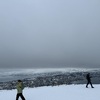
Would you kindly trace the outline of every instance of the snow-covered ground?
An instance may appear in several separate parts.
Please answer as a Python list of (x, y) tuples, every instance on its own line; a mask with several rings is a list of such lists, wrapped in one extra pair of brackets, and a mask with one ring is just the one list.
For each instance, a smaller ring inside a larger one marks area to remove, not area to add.
[[(50, 87), (52, 86), (46, 87), (30, 88), (25, 88), (23, 93), (26, 99), (27, 100), (99, 100), (100, 98), (100, 85), (94, 85), (95, 88), (90, 88), (92, 87), (86, 88), (85, 89), (85, 85), (61, 85), (63, 86), (58, 86)], [(16, 90), (1, 90), (0, 93), (0, 100), (15, 100), (16, 94)], [(21, 100), (20, 98), (19, 100)]]

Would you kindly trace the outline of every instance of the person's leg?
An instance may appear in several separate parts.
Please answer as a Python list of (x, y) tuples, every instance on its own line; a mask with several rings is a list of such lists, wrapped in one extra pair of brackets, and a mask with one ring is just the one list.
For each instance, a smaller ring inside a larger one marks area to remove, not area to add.
[(16, 100), (18, 100), (19, 96), (21, 95), (17, 94), (16, 96)]
[(89, 80), (86, 85), (86, 88), (88, 88)]
[(22, 93), (21, 92), (20, 97), (23, 99), (21, 100), (25, 100), (25, 99)]
[(92, 88), (94, 88), (91, 82), (90, 80), (90, 84)]

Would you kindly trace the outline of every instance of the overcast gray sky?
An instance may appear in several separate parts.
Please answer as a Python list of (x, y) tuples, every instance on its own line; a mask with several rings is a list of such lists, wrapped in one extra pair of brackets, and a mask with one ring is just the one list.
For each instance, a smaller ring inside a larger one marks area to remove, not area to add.
[(3, 68), (20, 68), (27, 67), (25, 68), (31, 67), (35, 68), (44, 67), (95, 67), (100, 67), (100, 0), (0, 0), (0, 67)]

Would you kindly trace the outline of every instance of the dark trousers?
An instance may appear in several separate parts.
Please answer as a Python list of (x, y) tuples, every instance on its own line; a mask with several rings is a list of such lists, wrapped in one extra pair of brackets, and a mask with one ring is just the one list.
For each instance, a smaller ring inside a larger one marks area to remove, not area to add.
[(92, 85), (91, 81), (88, 80), (86, 86), (87, 88), (89, 84), (90, 84), (93, 89), (93, 85)]
[(25, 99), (22, 93), (18, 93), (16, 96), (16, 100), (18, 100), (18, 99), (20, 96), (22, 100), (26, 100)]

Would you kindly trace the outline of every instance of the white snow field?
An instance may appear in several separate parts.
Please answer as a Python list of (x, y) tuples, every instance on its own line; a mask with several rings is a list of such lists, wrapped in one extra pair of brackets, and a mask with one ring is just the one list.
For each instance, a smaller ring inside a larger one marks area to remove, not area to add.
[[(95, 88), (90, 88), (92, 87), (86, 88), (85, 89), (85, 85), (62, 85), (60, 86), (50, 86), (46, 87), (48, 86), (33, 88), (25, 88), (23, 92), (24, 96), (25, 96), (26, 100), (100, 100), (100, 85), (94, 85)], [(16, 96), (16, 90), (0, 90), (0, 100), (15, 100)], [(21, 100), (20, 98), (19, 100)]]

